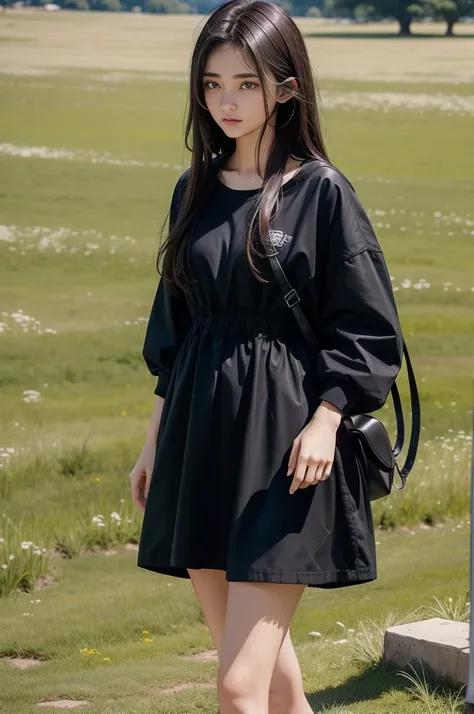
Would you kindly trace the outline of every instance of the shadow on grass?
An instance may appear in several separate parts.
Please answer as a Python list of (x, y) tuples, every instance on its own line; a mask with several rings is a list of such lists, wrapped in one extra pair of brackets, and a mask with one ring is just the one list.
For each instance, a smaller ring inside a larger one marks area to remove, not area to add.
[(321, 706), (347, 705), (363, 701), (378, 699), (381, 695), (390, 690), (404, 691), (407, 687), (402, 678), (396, 674), (396, 669), (381, 664), (365, 670), (347, 679), (341, 684), (307, 695), (310, 705), (318, 711)]
[(304, 33), (305, 39), (318, 38), (347, 39), (390, 39), (394, 40), (405, 39), (437, 39), (444, 38), (447, 40), (474, 39), (474, 34), (468, 34), (447, 36), (443, 34), (431, 34), (413, 33), (410, 35), (403, 35), (388, 33), (353, 32), (320, 32)]

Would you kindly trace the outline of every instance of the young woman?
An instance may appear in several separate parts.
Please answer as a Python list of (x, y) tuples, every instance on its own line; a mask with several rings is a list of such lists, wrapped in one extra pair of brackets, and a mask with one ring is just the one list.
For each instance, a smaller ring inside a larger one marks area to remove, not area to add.
[[(260, 0), (230, 0), (212, 12), (199, 35), (192, 58), (186, 146), (192, 133), (192, 163), (176, 183), (171, 203), (169, 234), (157, 257), (164, 260), (142, 352), (152, 374), (158, 376), (156, 403), (143, 449), (131, 474), (132, 500), (144, 514), (137, 566), (176, 577), (190, 578), (219, 654), (218, 694), (220, 714), (308, 714), (311, 710), (303, 692), (302, 678), (288, 627), (305, 587), (335, 588), (372, 581), (377, 577), (373, 523), (368, 498), (344, 423), (344, 416), (381, 408), (401, 366), (403, 341), (389, 277), (381, 248), (351, 184), (329, 162), (322, 138), (310, 62), (301, 33), (279, 6)], [(319, 339), (317, 356), (312, 352), (271, 271), (267, 253), (275, 250)]]

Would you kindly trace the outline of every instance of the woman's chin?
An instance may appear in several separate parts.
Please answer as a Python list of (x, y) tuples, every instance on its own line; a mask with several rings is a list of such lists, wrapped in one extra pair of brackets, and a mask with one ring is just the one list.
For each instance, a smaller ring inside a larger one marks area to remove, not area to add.
[(229, 124), (223, 123), (221, 126), (226, 136), (233, 138), (239, 138), (247, 133), (249, 133), (239, 124)]
[(264, 127), (264, 122), (260, 122), (256, 124), (250, 125), (241, 122), (238, 124), (230, 125), (226, 126), (225, 123), (221, 125), (226, 136), (233, 139), (240, 139), (246, 137), (252, 137), (256, 142)]

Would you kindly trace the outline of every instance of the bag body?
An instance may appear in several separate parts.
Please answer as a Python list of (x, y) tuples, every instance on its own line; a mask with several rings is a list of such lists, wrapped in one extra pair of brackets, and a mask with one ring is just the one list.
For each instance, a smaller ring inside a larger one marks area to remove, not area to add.
[[(390, 494), (393, 484), (396, 463), (391, 444), (389, 435), (384, 425), (377, 419), (367, 415), (358, 415), (353, 417), (347, 417), (346, 420), (350, 422), (349, 428), (352, 436), (357, 443), (357, 457), (366, 483), (369, 499), (372, 501)], [(404, 490), (406, 483), (405, 478), (398, 490)]]

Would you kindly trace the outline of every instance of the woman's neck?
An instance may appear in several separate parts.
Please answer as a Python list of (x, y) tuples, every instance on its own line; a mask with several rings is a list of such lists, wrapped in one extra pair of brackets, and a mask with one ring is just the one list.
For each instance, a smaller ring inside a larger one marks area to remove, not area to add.
[(236, 147), (225, 169), (235, 171), (238, 175), (239, 179), (243, 181), (248, 180), (255, 179), (259, 173), (262, 177), (265, 170), (266, 163), (274, 138), (274, 131), (273, 127), (268, 126), (262, 141), (259, 156), (259, 166), (257, 166), (257, 145), (260, 129), (255, 130), (253, 133), (236, 139)]

